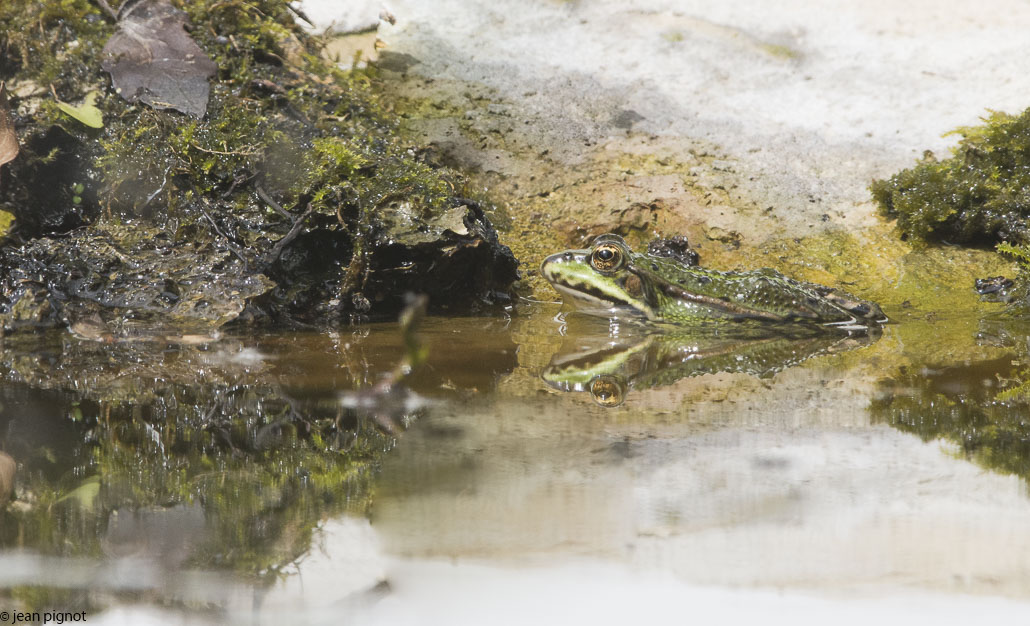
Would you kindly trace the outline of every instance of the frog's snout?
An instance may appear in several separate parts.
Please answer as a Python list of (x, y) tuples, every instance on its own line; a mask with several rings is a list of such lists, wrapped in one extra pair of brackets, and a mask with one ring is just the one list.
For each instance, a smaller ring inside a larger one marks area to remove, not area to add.
[(554, 274), (553, 270), (563, 263), (567, 263), (573, 261), (575, 256), (572, 252), (568, 251), (551, 255), (545, 258), (541, 264), (541, 274), (547, 279), (553, 282), (553, 278)]

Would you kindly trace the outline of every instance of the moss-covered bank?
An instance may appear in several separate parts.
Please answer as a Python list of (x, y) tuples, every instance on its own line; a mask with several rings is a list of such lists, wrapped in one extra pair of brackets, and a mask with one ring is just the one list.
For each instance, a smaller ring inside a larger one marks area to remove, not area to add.
[[(498, 240), (481, 205), (463, 198), (464, 179), (454, 171), (424, 163), (417, 148), (403, 142), (369, 72), (342, 72), (319, 55), (321, 42), (299, 29), (287, 4), (276, 0), (235, 1), (176, 0), (172, 3), (189, 15), (190, 35), (218, 66), (204, 118), (128, 103), (115, 92), (101, 65), (101, 49), (117, 27), (113, 19), (88, 0), (48, 0), (38, 3), (4, 3), (0, 8), (0, 80), (7, 81), (23, 153), (4, 169), (0, 183), (0, 209), (16, 219), (2, 234), (5, 244), (0, 256), (0, 319), (7, 330), (75, 322), (67, 303), (85, 300), (100, 306), (90, 312), (108, 323), (133, 309), (132, 275), (166, 282), (164, 302), (144, 294), (148, 316), (190, 325), (225, 321), (225, 315), (191, 315), (178, 306), (184, 292), (201, 292), (207, 308), (242, 312), (246, 319), (322, 322), (358, 314), (385, 314), (397, 309), (406, 290), (430, 294), (431, 307), (467, 307), (496, 300), (516, 277), (514, 257)], [(61, 111), (59, 102), (76, 103), (96, 91), (105, 126), (93, 130)], [(179, 270), (137, 262), (152, 240)], [(253, 291), (206, 287), (256, 281), (267, 286)], [(194, 259), (201, 272), (180, 271)]]
[(929, 153), (913, 168), (901, 171), (888, 179), (875, 181), (871, 187), (872, 195), (886, 216), (896, 219), (903, 234), (916, 239), (956, 243), (979, 244), (1007, 241), (1024, 244), (1030, 242), (1030, 231), (1027, 220), (1030, 216), (1030, 108), (1017, 116), (994, 112), (980, 126), (960, 128), (952, 132), (963, 136), (950, 158), (939, 160)]

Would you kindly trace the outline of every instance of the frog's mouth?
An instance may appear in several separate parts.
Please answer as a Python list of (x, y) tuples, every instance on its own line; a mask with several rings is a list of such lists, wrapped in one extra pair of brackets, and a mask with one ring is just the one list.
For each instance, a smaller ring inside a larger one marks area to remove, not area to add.
[(578, 310), (585, 313), (595, 313), (607, 315), (620, 314), (627, 314), (634, 317), (639, 316), (647, 317), (647, 313), (630, 303), (614, 297), (604, 290), (593, 285), (587, 284), (579, 285), (575, 287), (556, 281), (551, 284), (562, 296), (565, 303), (574, 307)]
[(571, 300), (578, 305), (609, 308), (629, 306), (624, 303), (616, 301), (604, 292), (589, 285), (583, 285), (576, 287), (571, 287), (559, 282), (555, 282), (551, 285), (562, 295), (566, 302)]

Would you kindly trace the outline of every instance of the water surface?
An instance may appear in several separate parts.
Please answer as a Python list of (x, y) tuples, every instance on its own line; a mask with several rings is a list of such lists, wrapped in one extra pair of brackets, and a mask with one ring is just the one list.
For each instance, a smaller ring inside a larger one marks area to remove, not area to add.
[[(307, 334), (231, 335), (201, 342), (162, 337), (88, 342), (68, 334), (5, 338), (0, 358), (0, 451), (18, 466), (0, 522), (0, 608), (85, 610), (93, 621), (188, 619), (195, 622), (291, 618), (309, 622), (409, 623), (563, 621), (672, 620), (686, 598), (703, 614), (745, 601), (753, 610), (725, 614), (742, 620), (801, 611), (813, 622), (847, 609), (866, 621), (896, 611), (931, 612), (947, 623), (981, 610), (1018, 612), (1030, 609), (1028, 457), (1026, 328), (1016, 323), (969, 320), (906, 321), (872, 335), (753, 335), (725, 331), (657, 336), (540, 307), (511, 318), (427, 318), (421, 329), (430, 360), (389, 392), (382, 382), (405, 352), (396, 324), (374, 324)], [(0, 488), (12, 478), (0, 462)]]

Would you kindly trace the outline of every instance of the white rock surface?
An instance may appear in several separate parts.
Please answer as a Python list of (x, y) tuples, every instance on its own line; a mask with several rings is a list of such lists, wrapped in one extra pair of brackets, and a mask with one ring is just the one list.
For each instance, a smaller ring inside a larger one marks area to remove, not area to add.
[(1023, 61), (1030, 56), (1030, 4), (1017, 0), (994, 0), (984, 3), (923, 1), (893, 2), (780, 0), (774, 2), (675, 0), (560, 2), (530, 0), (515, 4), (476, 0), (401, 0), (393, 4), (398, 24), (379, 29), (390, 50), (417, 58), (411, 72), (436, 79), (454, 79), (493, 88), (515, 118), (542, 115), (552, 118), (557, 140), (578, 147), (563, 154), (573, 164), (585, 142), (604, 142), (637, 114), (631, 129), (689, 144), (706, 140), (724, 149), (739, 168), (739, 178), (779, 203), (799, 205), (799, 200), (814, 200), (823, 209), (868, 204), (868, 182), (908, 165), (926, 149), (942, 151), (955, 141), (940, 135), (960, 125), (974, 124), (989, 109), (1018, 112), (1030, 104), (1030, 76)]
[[(545, 0), (499, 3), (488, 0), (396, 0), (390, 4), (397, 24), (381, 23), (378, 34), (397, 61), (382, 64), (428, 80), (441, 91), (434, 96), (456, 102), (471, 89), (482, 88), (492, 103), (485, 111), (469, 109), (465, 121), (474, 127), (481, 115), (497, 120), (496, 128), (484, 126), (480, 133), (500, 132), (506, 142), (545, 156), (555, 169), (572, 169), (591, 161), (599, 151), (716, 155), (710, 187), (735, 189), (760, 208), (774, 207), (792, 236), (824, 228), (825, 214), (851, 227), (871, 224), (875, 212), (867, 188), (870, 182), (910, 165), (927, 149), (944, 154), (957, 139), (941, 135), (959, 126), (975, 124), (989, 109), (1020, 113), (1029, 104), (1030, 76), (1022, 61), (1030, 56), (1030, 5), (1019, 0), (893, 2), (778, 0), (773, 2), (674, 0), (552, 2)], [(522, 174), (508, 152), (487, 148), (467, 165), (515, 178)], [(443, 144), (461, 140), (454, 124), (429, 120), (426, 140)], [(327, 24), (344, 4), (329, 0), (306, 0), (304, 7)], [(543, 177), (534, 171), (518, 181), (522, 188)], [(629, 140), (627, 131), (647, 139), (642, 146)], [(625, 194), (628, 199), (641, 182), (633, 180)], [(750, 233), (749, 239), (761, 238), (765, 225)]]
[(309, 0), (305, 2), (291, 2), (293, 6), (299, 7), (310, 21), (298, 20), (300, 24), (316, 32), (351, 33), (377, 28), (380, 14), (385, 8), (382, 2), (375, 0)]

